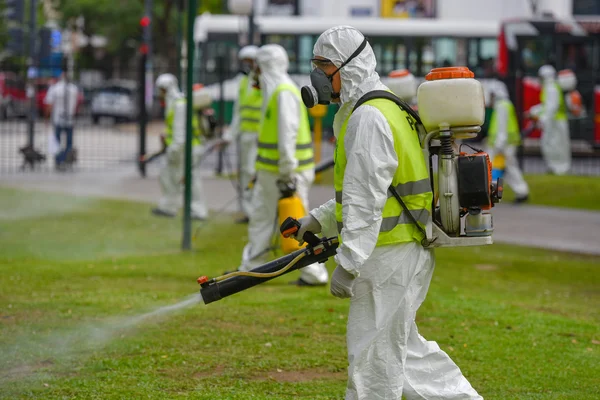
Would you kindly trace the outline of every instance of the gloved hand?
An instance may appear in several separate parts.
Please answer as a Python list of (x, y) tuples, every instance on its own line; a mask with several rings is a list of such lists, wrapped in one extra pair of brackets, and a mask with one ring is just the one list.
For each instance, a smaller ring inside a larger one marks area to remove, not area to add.
[(353, 291), (352, 289), (354, 282), (355, 277), (339, 265), (337, 265), (332, 275), (331, 280), (330, 291), (333, 296), (340, 298), (348, 298), (353, 296)]
[(304, 244), (303, 235), (308, 231), (316, 234), (321, 232), (322, 228), (321, 225), (316, 218), (309, 214), (308, 216), (298, 219), (298, 221), (301, 225), (295, 237), (301, 246)]
[(172, 144), (167, 148), (166, 155), (167, 161), (169, 165), (175, 166), (179, 165), (181, 163), (183, 154), (182, 153), (176, 145)]

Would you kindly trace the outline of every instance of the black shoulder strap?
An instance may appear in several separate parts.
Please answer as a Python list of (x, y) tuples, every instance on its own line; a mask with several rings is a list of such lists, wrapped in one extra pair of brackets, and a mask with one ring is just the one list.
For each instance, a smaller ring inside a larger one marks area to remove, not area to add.
[(386, 99), (391, 101), (395, 103), (403, 110), (411, 115), (415, 119), (417, 123), (422, 124), (420, 117), (416, 111), (412, 109), (412, 107), (404, 101), (392, 93), (388, 91), (384, 90), (374, 90), (363, 95), (357, 102), (353, 109), (353, 112), (359, 107), (366, 102), (375, 99)]
[[(403, 110), (413, 117), (418, 124), (422, 124), (418, 113), (411, 108), (407, 103), (390, 92), (383, 90), (376, 90), (367, 93), (361, 97), (353, 108), (353, 112), (359, 107), (366, 102), (375, 99), (386, 99), (394, 102)], [(398, 193), (392, 185), (388, 189), (399, 203), (408, 217), (424, 237), (421, 241), (422, 247), (427, 247), (433, 242), (428, 240), (426, 232), (418, 223)]]

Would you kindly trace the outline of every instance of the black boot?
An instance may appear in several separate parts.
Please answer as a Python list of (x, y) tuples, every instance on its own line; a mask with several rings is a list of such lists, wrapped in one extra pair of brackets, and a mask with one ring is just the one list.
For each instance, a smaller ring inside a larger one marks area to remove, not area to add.
[(524, 203), (528, 201), (528, 195), (524, 196), (515, 198), (514, 203), (516, 204), (520, 204)]

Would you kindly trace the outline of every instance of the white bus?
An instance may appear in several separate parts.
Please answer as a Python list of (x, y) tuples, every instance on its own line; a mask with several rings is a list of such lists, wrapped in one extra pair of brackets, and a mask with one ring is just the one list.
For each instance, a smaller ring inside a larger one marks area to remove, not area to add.
[[(360, 30), (369, 40), (378, 61), (377, 72), (384, 78), (393, 70), (407, 68), (417, 77), (424, 77), (432, 68), (453, 65), (467, 66), (476, 73), (476, 78), (487, 78), (492, 76), (498, 48), (497, 39), (500, 32), (500, 24), (492, 21), (449, 21), (430, 19), (414, 20), (370, 18), (329, 18), (260, 16), (255, 18), (255, 43), (265, 44), (274, 43), (280, 44), (287, 50), (290, 61), (289, 73), (300, 86), (308, 81), (313, 47), (319, 35), (330, 27), (338, 25), (350, 25)], [(236, 54), (240, 47), (247, 43), (248, 27), (248, 18), (244, 16), (226, 15), (213, 15), (206, 13), (195, 20), (194, 37), (198, 51), (195, 70), (195, 81), (210, 85), (225, 79), (225, 100), (231, 101), (236, 94), (235, 82), (230, 80), (238, 73)], [(223, 56), (223, 68), (219, 68), (218, 56)]]

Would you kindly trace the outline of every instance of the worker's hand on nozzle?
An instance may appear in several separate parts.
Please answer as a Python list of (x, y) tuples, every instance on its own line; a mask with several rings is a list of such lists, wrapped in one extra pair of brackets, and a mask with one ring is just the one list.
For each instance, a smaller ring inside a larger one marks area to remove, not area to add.
[(316, 234), (321, 232), (322, 228), (321, 225), (316, 218), (309, 214), (308, 216), (298, 219), (298, 223), (301, 225), (297, 232), (295, 238), (299, 243), (301, 245), (305, 244), (303, 238), (306, 232), (311, 232)]
[(353, 296), (353, 286), (355, 277), (341, 266), (337, 265), (332, 275), (330, 289), (331, 294), (336, 297), (341, 298), (349, 298)]

